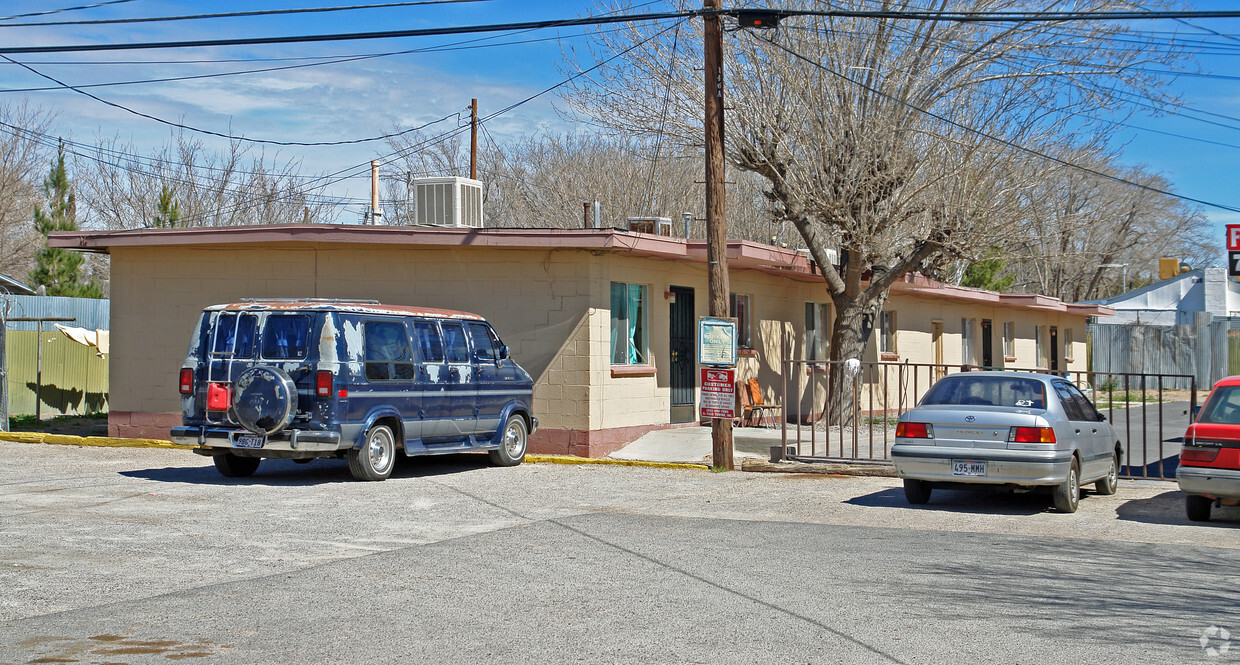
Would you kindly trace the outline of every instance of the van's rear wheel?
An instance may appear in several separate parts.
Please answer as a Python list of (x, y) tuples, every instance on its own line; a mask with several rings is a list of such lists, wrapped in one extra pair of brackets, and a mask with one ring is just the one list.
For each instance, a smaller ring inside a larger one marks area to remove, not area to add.
[(490, 462), (496, 466), (512, 466), (519, 465), (524, 459), (528, 444), (527, 428), (523, 417), (519, 415), (511, 415), (506, 423), (501, 438), (500, 448), (489, 452)]
[(228, 453), (213, 456), (213, 461), (220, 474), (226, 477), (247, 477), (255, 473), (262, 459), (255, 457), (242, 457)]
[(349, 468), (352, 475), (356, 480), (367, 481), (379, 481), (387, 479), (394, 468), (396, 453), (395, 437), (390, 427), (383, 425), (376, 425), (367, 430), (362, 447), (349, 450), (348, 455)]

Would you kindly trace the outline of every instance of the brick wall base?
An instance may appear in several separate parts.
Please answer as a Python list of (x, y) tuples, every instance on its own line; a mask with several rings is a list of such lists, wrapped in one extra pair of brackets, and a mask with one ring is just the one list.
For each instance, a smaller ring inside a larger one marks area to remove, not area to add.
[[(680, 424), (660, 424), (596, 430), (539, 429), (529, 440), (529, 452), (535, 454), (556, 454), (586, 457), (602, 457), (618, 450), (651, 431), (699, 425), (695, 422)], [(108, 435), (113, 437), (168, 440), (170, 429), (181, 424), (181, 413), (126, 412), (110, 411), (108, 419)]]
[(108, 435), (112, 437), (169, 440), (171, 427), (182, 425), (182, 417), (180, 413), (127, 412), (120, 411), (110, 411), (108, 417)]

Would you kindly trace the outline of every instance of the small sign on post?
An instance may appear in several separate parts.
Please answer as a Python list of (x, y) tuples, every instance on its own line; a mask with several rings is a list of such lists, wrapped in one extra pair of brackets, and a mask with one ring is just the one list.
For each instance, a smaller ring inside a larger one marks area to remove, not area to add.
[(736, 389), (735, 378), (735, 370), (731, 368), (701, 368), (701, 414), (703, 418), (715, 418), (731, 420), (735, 417)]
[(736, 339), (737, 323), (735, 318), (699, 317), (698, 344), (698, 360), (700, 364), (713, 366), (728, 367), (735, 367), (737, 360), (737, 344)]

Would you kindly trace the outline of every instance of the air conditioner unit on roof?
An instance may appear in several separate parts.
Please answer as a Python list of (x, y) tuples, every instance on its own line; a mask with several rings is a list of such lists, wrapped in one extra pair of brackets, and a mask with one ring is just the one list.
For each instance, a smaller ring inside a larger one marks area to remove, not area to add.
[(459, 177), (438, 177), (413, 180), (414, 208), (414, 223), (421, 226), (483, 228), (482, 185), (480, 181)]
[(629, 231), (634, 232), (645, 233), (664, 236), (671, 236), (671, 219), (663, 217), (629, 217), (627, 220)]

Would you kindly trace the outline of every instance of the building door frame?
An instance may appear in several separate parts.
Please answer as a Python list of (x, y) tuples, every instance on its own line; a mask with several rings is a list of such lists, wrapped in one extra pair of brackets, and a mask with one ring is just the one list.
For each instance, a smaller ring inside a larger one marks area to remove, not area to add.
[(695, 305), (694, 290), (688, 287), (670, 286), (669, 291), (669, 363), (670, 409), (669, 419), (671, 423), (697, 422), (695, 391), (697, 386), (696, 367), (696, 354)]
[(993, 361), (992, 322), (990, 319), (982, 319), (981, 324), (982, 365), (983, 369), (994, 369), (995, 365)]

